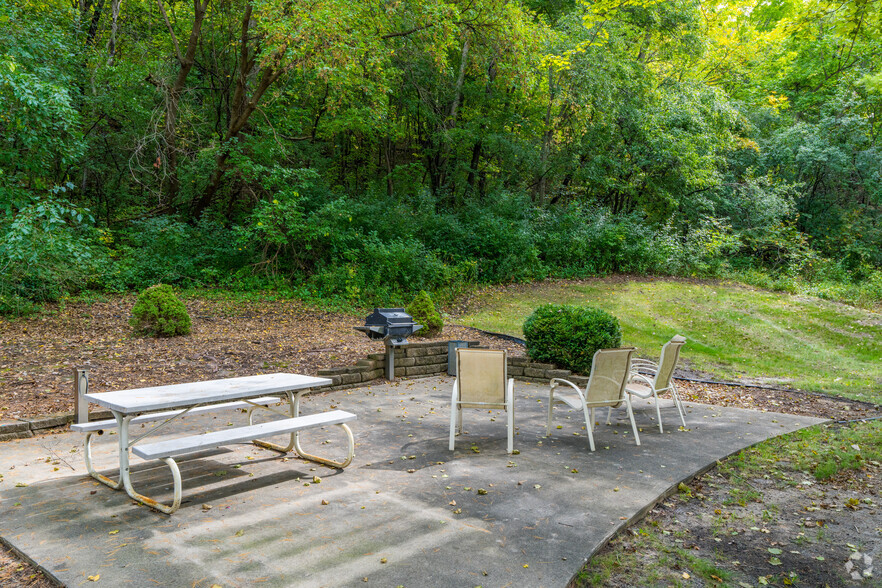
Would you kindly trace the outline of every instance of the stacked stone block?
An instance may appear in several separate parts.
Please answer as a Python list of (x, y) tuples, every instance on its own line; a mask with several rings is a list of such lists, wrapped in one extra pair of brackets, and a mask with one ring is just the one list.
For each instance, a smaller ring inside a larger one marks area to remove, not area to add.
[[(412, 343), (402, 348), (395, 348), (395, 378), (427, 377), (446, 373), (448, 362), (448, 342)], [(353, 366), (319, 370), (316, 375), (330, 378), (333, 386), (320, 388), (325, 391), (351, 387), (377, 379), (385, 379), (385, 353), (375, 353), (359, 361)], [(562, 369), (553, 364), (539, 363), (524, 357), (508, 357), (508, 375), (518, 380), (546, 382), (553, 378), (565, 378), (583, 387), (587, 382), (587, 377), (573, 375), (571, 371)], [(476, 341), (468, 341), (468, 348), (485, 348)]]
[[(395, 377), (423, 377), (446, 373), (448, 362), (448, 342), (429, 342), (427, 343), (413, 343), (403, 347), (394, 349), (395, 357)], [(366, 359), (359, 360), (354, 366), (318, 370), (317, 375), (332, 379), (332, 386), (320, 388), (324, 391), (348, 387), (377, 379), (385, 378), (385, 353), (369, 354)], [(479, 341), (468, 341), (468, 347), (479, 347)]]

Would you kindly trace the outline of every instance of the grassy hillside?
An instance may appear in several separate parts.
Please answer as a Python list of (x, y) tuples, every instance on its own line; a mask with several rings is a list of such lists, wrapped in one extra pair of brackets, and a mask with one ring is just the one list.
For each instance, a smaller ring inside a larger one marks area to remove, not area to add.
[(674, 334), (681, 334), (689, 339), (682, 356), (693, 369), (709, 372), (720, 378), (748, 380), (771, 385), (778, 384), (879, 402), (882, 398), (882, 315), (823, 300), (750, 289), (736, 284), (704, 283), (657, 279), (653, 280), (598, 280), (575, 284), (558, 282), (534, 284), (520, 289), (488, 292), (481, 297), (477, 311), (459, 318), (460, 323), (482, 329), (520, 336), (522, 322), (538, 305), (548, 302), (596, 306), (619, 317), (623, 331), (623, 344), (637, 346), (639, 355), (657, 357), (661, 345)]

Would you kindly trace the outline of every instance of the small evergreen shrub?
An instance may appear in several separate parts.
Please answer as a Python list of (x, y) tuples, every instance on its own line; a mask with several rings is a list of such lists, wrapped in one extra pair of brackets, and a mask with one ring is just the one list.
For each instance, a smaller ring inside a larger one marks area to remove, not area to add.
[(443, 321), (430, 296), (425, 290), (421, 290), (413, 301), (408, 306), (406, 310), (413, 318), (415, 323), (423, 325), (423, 328), (415, 333), (416, 336), (425, 337), (432, 337), (441, 333), (443, 326)]
[(162, 337), (169, 337), (189, 334), (191, 330), (191, 320), (185, 306), (175, 295), (170, 285), (164, 284), (159, 284), (150, 287), (141, 292), (132, 310), (133, 316), (128, 323), (134, 328), (135, 334)]
[(599, 349), (620, 347), (621, 341), (621, 329), (617, 318), (598, 308), (547, 304), (536, 309), (526, 320), (523, 326), (526, 342), (526, 348), (530, 357), (536, 361), (553, 363), (578, 373), (586, 375), (590, 373), (594, 353)]

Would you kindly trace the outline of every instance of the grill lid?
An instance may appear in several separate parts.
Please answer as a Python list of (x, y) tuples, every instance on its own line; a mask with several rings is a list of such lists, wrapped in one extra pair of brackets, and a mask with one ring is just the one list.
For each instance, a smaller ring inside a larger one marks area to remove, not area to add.
[(407, 313), (403, 308), (375, 308), (374, 312), (365, 319), (365, 326), (381, 325), (396, 326), (412, 325), (415, 324), (412, 316)]
[(372, 339), (395, 339), (395, 345), (407, 344), (406, 337), (422, 328), (422, 325), (416, 324), (411, 316), (402, 308), (375, 308), (374, 312), (365, 318), (365, 326), (355, 327), (355, 329), (365, 332)]

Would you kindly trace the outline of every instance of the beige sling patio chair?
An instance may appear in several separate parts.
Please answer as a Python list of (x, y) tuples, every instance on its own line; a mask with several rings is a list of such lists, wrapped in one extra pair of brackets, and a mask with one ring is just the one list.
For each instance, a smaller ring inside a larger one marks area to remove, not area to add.
[(679, 358), (680, 350), (686, 341), (685, 337), (676, 335), (662, 347), (661, 355), (658, 363), (643, 359), (632, 359), (632, 375), (626, 387), (627, 395), (647, 399), (654, 398), (660, 432), (663, 433), (663, 429), (658, 400), (658, 395), (666, 392), (670, 392), (680, 416), (683, 427), (686, 427), (683, 408), (673, 378), (673, 373)]
[(503, 409), (507, 412), (507, 426), (508, 430), (507, 449), (508, 453), (513, 453), (514, 413), (514, 401), (513, 390), (514, 380), (507, 377), (507, 356), (506, 351), (471, 349), (457, 349), (457, 377), (453, 386), (450, 427), (449, 450), (454, 451), (455, 435), (462, 432), (462, 408)]
[[(552, 425), (552, 411), (555, 403), (565, 404), (575, 409), (582, 408), (585, 419), (590, 450), (595, 451), (593, 434), (594, 414), (595, 408), (604, 407), (614, 408), (625, 404), (632, 427), (636, 444), (640, 445), (639, 436), (629, 398), (625, 393), (625, 387), (630, 375), (631, 356), (635, 348), (599, 349), (593, 356), (591, 371), (584, 393), (573, 383), (565, 379), (555, 378), (550, 381), (550, 388), (546, 436), (550, 436)], [(577, 393), (578, 399), (567, 396), (555, 396), (555, 390), (562, 385), (571, 387)]]

